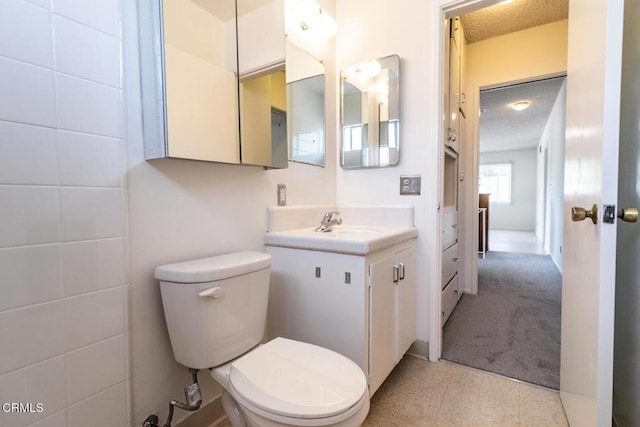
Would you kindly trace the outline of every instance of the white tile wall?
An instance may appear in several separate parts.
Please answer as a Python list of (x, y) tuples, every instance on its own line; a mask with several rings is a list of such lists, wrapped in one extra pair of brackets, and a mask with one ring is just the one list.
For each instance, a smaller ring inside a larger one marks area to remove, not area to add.
[(60, 261), (60, 244), (51, 244), (50, 245), (30, 246), (4, 249), (0, 250), (0, 304), (0, 311), (49, 301), (61, 298), (63, 294), (62, 287), (62, 267)]
[(125, 170), (126, 164), (123, 124), (119, 0), (1, 0), (0, 9), (0, 195), (0, 402), (42, 403), (44, 411), (31, 413), (0, 413), (0, 426), (130, 426), (127, 307), (128, 280)]
[[(0, 56), (0, 92), (3, 98), (0, 104), (0, 120), (4, 120), (52, 127), (56, 125), (55, 91), (54, 74), (51, 70), (42, 68), (23, 62)], [(11, 37), (3, 39), (0, 43), (6, 43), (17, 39)]]
[(119, 51), (119, 43), (116, 37), (96, 31), (84, 25), (59, 16), (54, 16), (54, 23), (56, 58), (56, 70), (107, 85), (117, 87), (120, 79), (120, 71), (108, 65), (118, 61)]
[(114, 338), (103, 341), (80, 349), (67, 354), (67, 399), (69, 403), (75, 403), (111, 386), (116, 382), (121, 382), (125, 380), (125, 340), (124, 335), (119, 335)]
[(118, 89), (71, 76), (63, 74), (56, 74), (58, 128), (101, 135), (117, 137), (121, 137), (123, 133), (122, 124), (122, 106), (121, 91)]
[[(62, 268), (64, 272), (64, 296), (72, 296), (98, 290), (127, 284), (126, 269), (126, 249), (127, 241), (123, 238), (84, 241), (64, 244), (62, 248)], [(0, 263), (2, 258), (0, 253)]]
[(67, 338), (67, 347), (69, 351), (125, 332), (124, 322), (125, 318), (124, 309), (124, 287), (119, 287), (112, 289), (91, 293), (65, 299), (64, 303)]
[(21, 0), (3, 0), (0, 4), (0, 39), (14, 39), (13, 43), (0, 43), (0, 55), (48, 68), (53, 68), (53, 52), (51, 36), (51, 17), (47, 10)]
[[(86, 427), (89, 425), (92, 427), (106, 427), (123, 426), (127, 424), (126, 413), (121, 411), (122, 407), (126, 405), (126, 386), (124, 382), (115, 386), (74, 405), (69, 408), (68, 421), (68, 427)], [(91, 424), (86, 424), (89, 419)]]
[(0, 374), (7, 372), (65, 353), (65, 343), (63, 305), (61, 301), (54, 301), (48, 303), (38, 304), (15, 310), (6, 311), (0, 314), (0, 342), (11, 344), (3, 346), (3, 350), (0, 354)]
[(25, 125), (0, 121), (0, 181), (4, 184), (33, 184), (54, 185), (58, 183), (58, 169), (56, 159), (56, 133), (54, 129), (36, 126)]

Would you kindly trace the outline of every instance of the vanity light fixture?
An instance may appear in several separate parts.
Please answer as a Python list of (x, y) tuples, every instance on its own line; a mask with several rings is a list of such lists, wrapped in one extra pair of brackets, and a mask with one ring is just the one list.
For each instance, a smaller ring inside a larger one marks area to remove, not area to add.
[(505, 0), (500, 2), (497, 4), (504, 5), (509, 4), (515, 1), (516, 0)]
[(530, 102), (528, 101), (520, 101), (513, 103), (511, 106), (511, 108), (517, 111), (521, 111), (525, 110), (530, 107)]

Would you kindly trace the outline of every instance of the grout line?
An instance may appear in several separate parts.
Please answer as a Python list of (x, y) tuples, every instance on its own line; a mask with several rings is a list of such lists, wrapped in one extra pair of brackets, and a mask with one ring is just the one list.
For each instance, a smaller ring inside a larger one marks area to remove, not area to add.
[(447, 383), (446, 387), (445, 387), (441, 398), (437, 408), (434, 413), (433, 417), (431, 421), (435, 422), (437, 419), (441, 409), (444, 404), (445, 401), (448, 393), (449, 393), (449, 389), (453, 380), (453, 378), (454, 374), (451, 374)]

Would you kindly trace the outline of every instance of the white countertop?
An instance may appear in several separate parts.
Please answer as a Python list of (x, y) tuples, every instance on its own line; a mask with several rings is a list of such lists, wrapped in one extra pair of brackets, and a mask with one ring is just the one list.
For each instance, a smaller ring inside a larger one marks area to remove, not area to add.
[(383, 226), (336, 225), (331, 232), (316, 232), (314, 227), (266, 233), (264, 239), (265, 245), (282, 247), (359, 255), (366, 255), (386, 248), (418, 236), (418, 231), (416, 227), (387, 225)]

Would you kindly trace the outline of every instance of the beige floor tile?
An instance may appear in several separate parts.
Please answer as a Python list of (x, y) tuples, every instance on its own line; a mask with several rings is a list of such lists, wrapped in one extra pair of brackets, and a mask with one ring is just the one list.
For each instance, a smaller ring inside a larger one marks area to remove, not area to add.
[(444, 363), (431, 363), (427, 361), (409, 356), (406, 356), (398, 365), (372, 398), (370, 411), (365, 426), (371, 426), (378, 425), (380, 419), (384, 420), (388, 425), (409, 426), (426, 426), (432, 423), (454, 373), (451, 365)]
[(459, 368), (453, 378), (435, 419), (435, 425), (440, 426), (502, 426), (519, 425), (519, 409), (518, 400), (519, 384), (508, 379), (467, 368)]
[(565, 413), (558, 392), (544, 389), (527, 384), (521, 383), (519, 396), (520, 422), (521, 426), (540, 427), (549, 427), (553, 426), (568, 427)]
[[(446, 362), (433, 363), (407, 355), (398, 365), (372, 398), (369, 414), (363, 425), (365, 427), (429, 427), (433, 426), (452, 427), (489, 427), (533, 426), (545, 427), (556, 426), (569, 427), (557, 392), (515, 381), (496, 375)], [(214, 427), (230, 427), (229, 420), (225, 420)]]

